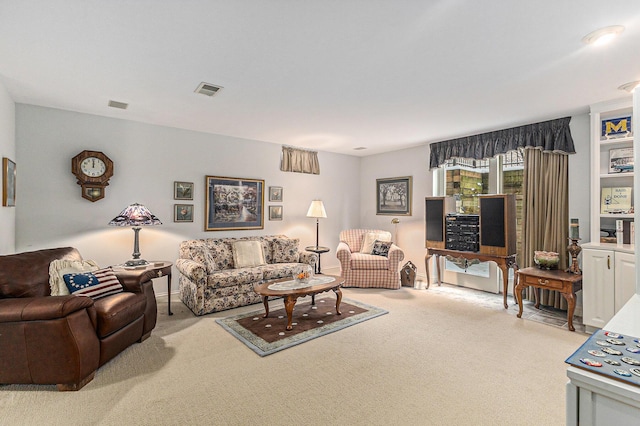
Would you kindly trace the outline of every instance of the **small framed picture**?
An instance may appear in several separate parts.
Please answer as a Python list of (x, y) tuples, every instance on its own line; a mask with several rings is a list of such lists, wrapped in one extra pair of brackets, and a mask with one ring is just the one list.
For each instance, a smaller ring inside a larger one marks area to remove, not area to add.
[(2, 192), (3, 202), (2, 206), (15, 207), (16, 191), (16, 163), (8, 158), (4, 157), (2, 166), (3, 180), (3, 188)]
[(612, 149), (610, 151), (609, 174), (618, 173), (629, 173), (634, 172), (634, 156), (633, 147), (628, 148)]
[(282, 220), (283, 218), (283, 206), (269, 206), (269, 220)]
[(269, 189), (269, 201), (272, 202), (282, 202), (283, 200), (283, 188), (278, 186), (270, 186)]
[(186, 182), (174, 181), (174, 200), (193, 200), (193, 194), (194, 186), (193, 182)]
[(174, 204), (174, 222), (193, 222), (193, 210), (194, 204)]

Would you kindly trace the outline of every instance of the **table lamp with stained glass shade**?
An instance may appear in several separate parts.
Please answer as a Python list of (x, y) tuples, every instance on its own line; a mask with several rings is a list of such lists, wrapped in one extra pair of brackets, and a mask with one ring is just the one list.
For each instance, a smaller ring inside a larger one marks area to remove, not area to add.
[(134, 247), (133, 258), (123, 264), (128, 267), (140, 266), (149, 264), (149, 262), (143, 259), (140, 259), (139, 240), (139, 231), (141, 230), (141, 226), (147, 226), (160, 225), (163, 223), (143, 205), (136, 203), (134, 203), (125, 208), (121, 213), (109, 222), (109, 225), (114, 226), (131, 226), (134, 232)]

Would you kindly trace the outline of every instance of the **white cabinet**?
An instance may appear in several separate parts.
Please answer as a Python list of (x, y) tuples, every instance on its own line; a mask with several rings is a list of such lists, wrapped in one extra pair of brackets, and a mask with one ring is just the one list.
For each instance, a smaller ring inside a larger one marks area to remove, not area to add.
[(588, 243), (583, 246), (583, 322), (586, 327), (587, 331), (593, 331), (604, 327), (631, 297), (635, 292), (635, 258), (633, 246), (618, 246), (614, 244), (594, 243)]
[(590, 233), (592, 242), (600, 242), (601, 233), (603, 229), (616, 230), (616, 220), (620, 219), (632, 221), (634, 216), (627, 206), (616, 207), (615, 200), (606, 208), (611, 212), (603, 212), (601, 207), (603, 190), (611, 190), (611, 188), (634, 188), (633, 156), (618, 158), (626, 151), (633, 150), (634, 137), (630, 126), (633, 109), (631, 97), (624, 99), (600, 103), (591, 106), (591, 226)]
[(633, 254), (621, 252), (617, 252), (615, 255), (615, 277), (614, 300), (614, 310), (616, 314), (619, 311), (635, 293), (635, 255)]

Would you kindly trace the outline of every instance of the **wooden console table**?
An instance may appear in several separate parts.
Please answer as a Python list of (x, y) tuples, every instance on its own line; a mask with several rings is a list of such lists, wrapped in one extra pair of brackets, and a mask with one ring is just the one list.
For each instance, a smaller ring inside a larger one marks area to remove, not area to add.
[(429, 266), (429, 261), (434, 254), (436, 256), (435, 261), (436, 262), (438, 285), (441, 285), (440, 256), (450, 256), (454, 258), (472, 260), (478, 260), (482, 262), (493, 261), (501, 269), (503, 278), (503, 297), (504, 309), (508, 308), (507, 300), (508, 284), (508, 269), (514, 268), (514, 281), (515, 279), (515, 273), (518, 269), (516, 261), (516, 254), (505, 256), (483, 254), (476, 252), (471, 252), (445, 249), (435, 248), (427, 248), (427, 253), (425, 257), (425, 263), (427, 279), (427, 290), (430, 283)]
[[(529, 286), (545, 289), (559, 291), (567, 301), (568, 305), (567, 315), (568, 319), (568, 330), (575, 331), (573, 324), (573, 317), (575, 306), (575, 292), (582, 289), (582, 274), (577, 274), (569, 273), (562, 270), (545, 270), (534, 267), (528, 267), (517, 272), (518, 277), (517, 284), (514, 289), (514, 294), (519, 306), (519, 312), (516, 317), (521, 318), (523, 310), (522, 299), (522, 290)], [(535, 293), (536, 302), (535, 307), (539, 309), (539, 303), (537, 289)]]

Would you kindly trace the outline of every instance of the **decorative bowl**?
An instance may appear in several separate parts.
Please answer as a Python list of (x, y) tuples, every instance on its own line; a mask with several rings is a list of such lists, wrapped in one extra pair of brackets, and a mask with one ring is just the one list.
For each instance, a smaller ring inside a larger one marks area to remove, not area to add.
[(295, 282), (302, 283), (307, 283), (311, 280), (313, 272), (310, 265), (303, 265), (305, 266), (300, 266), (294, 269), (293, 278)]
[(555, 252), (539, 251), (534, 251), (534, 262), (539, 268), (544, 269), (557, 269), (559, 262), (560, 258), (559, 254)]

